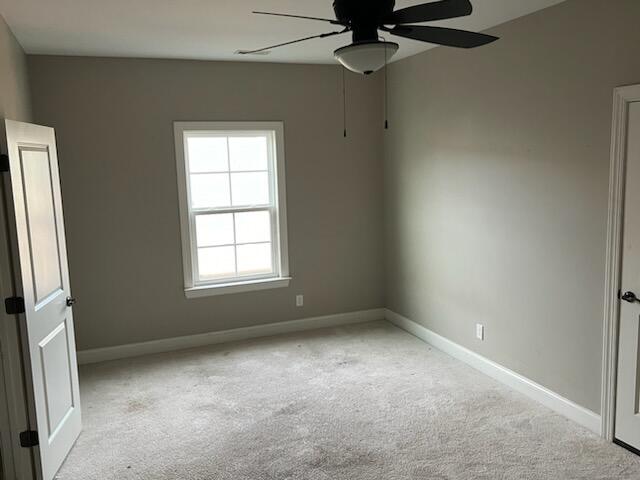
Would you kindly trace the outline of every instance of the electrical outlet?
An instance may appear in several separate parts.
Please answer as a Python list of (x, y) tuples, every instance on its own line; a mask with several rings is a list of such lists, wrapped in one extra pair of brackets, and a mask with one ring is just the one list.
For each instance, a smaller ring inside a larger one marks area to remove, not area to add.
[(476, 338), (480, 340), (484, 340), (484, 325), (480, 324), (476, 324)]
[(302, 295), (297, 295), (296, 298), (296, 306), (298, 307), (302, 307), (304, 304), (304, 296)]

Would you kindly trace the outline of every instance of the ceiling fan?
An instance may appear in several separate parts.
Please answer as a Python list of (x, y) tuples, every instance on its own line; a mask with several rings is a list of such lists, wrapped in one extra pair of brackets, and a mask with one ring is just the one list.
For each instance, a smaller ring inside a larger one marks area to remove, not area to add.
[(317, 38), (323, 38), (352, 32), (353, 44), (335, 50), (334, 57), (345, 67), (354, 72), (368, 75), (382, 68), (397, 51), (399, 47), (397, 43), (386, 41), (380, 38), (379, 31), (397, 36), (434, 44), (462, 48), (474, 48), (493, 42), (499, 38), (490, 35), (448, 28), (412, 24), (467, 16), (472, 13), (473, 7), (469, 0), (441, 0), (395, 10), (395, 0), (335, 0), (333, 3), (336, 19), (322, 18), (288, 14), (257, 11), (252, 13), (258, 14), (320, 21), (343, 27), (342, 29), (253, 50), (240, 50), (238, 54), (256, 54), (276, 48)]

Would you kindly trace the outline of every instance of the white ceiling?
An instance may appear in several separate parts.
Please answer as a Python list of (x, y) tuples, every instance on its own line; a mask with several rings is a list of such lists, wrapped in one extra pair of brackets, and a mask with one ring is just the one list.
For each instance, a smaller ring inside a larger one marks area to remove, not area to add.
[[(242, 56), (234, 54), (237, 50), (257, 48), (298, 38), (335, 30), (335, 26), (313, 21), (251, 15), (253, 9), (334, 18), (331, 0), (0, 0), (0, 11), (27, 53), (71, 55), (143, 57), (309, 63), (333, 63), (332, 51), (351, 42), (350, 34), (324, 39), (318, 39), (274, 50), (267, 56)], [(433, 24), (480, 31), (558, 3), (564, 0), (472, 0), (475, 12), (468, 17)], [(393, 37), (400, 46), (400, 50), (395, 59), (403, 58), (431, 48), (429, 44)], [(397, 8), (422, 3), (426, 0), (396, 0)]]

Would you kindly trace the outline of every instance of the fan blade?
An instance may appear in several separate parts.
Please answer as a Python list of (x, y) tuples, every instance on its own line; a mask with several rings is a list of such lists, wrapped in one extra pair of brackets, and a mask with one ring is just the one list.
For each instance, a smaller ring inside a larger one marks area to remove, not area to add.
[(251, 13), (262, 15), (276, 16), (283, 17), (303, 19), (327, 22), (336, 25), (345, 25), (345, 24), (334, 19), (321, 18), (317, 17), (302, 16), (298, 15), (287, 14), (268, 12), (258, 11), (254, 11)]
[(410, 23), (418, 23), (467, 16), (472, 13), (473, 8), (469, 0), (441, 0), (435, 2), (418, 5), (398, 10), (394, 12), (384, 20), (384, 24), (394, 25)]
[(415, 40), (447, 46), (463, 48), (472, 48), (481, 46), (492, 42), (499, 39), (497, 37), (489, 35), (461, 30), (439, 27), (408, 25), (403, 25), (388, 29), (383, 29), (394, 35)]
[(332, 36), (341, 34), (346, 32), (350, 30), (346, 27), (344, 30), (325, 33), (317, 35), (307, 37), (275, 45), (254, 50), (240, 50), (236, 53), (243, 55), (249, 54), (253, 54), (265, 51), (284, 46), (302, 42), (313, 39), (322, 38), (326, 38)]

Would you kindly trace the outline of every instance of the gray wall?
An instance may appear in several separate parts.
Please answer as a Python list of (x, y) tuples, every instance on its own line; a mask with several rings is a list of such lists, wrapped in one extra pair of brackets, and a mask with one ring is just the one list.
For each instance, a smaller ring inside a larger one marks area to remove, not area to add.
[(0, 16), (0, 118), (2, 122), (0, 129), (3, 137), (2, 141), (4, 146), (4, 118), (15, 120), (26, 121), (30, 120), (31, 110), (27, 77), (27, 59), (21, 47), (18, 43), (1, 15)]
[[(58, 143), (72, 288), (79, 301), (74, 309), (79, 349), (102, 347), (383, 306), (382, 189), (382, 156), (380, 80), (349, 76), (349, 138), (343, 139), (340, 70), (334, 66), (321, 66), (33, 56), (29, 58), (35, 121), (56, 127)], [(285, 134), (290, 266), (293, 279), (289, 288), (187, 300), (184, 295), (175, 159), (172, 121), (179, 120), (284, 120)], [(305, 307), (296, 309), (294, 300), (297, 293), (305, 294)]]
[[(442, 335), (512, 369), (594, 411), (600, 412), (600, 396), (605, 244), (609, 155), (613, 87), (640, 82), (640, 3), (636, 0), (572, 0), (490, 30), (503, 38), (499, 42), (476, 50), (466, 51), (439, 48), (394, 64), (390, 71), (392, 128), (387, 136), (385, 170), (387, 274), (386, 307), (417, 321)], [(486, 341), (475, 341), (475, 323), (486, 325)]]

